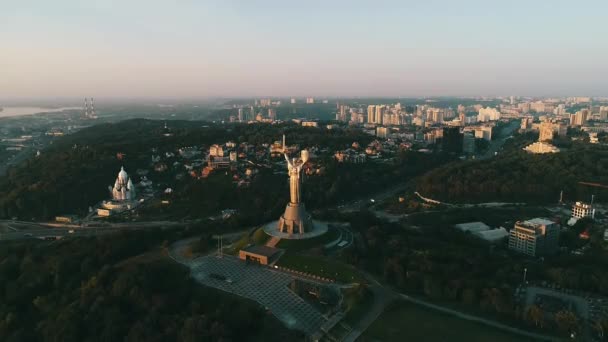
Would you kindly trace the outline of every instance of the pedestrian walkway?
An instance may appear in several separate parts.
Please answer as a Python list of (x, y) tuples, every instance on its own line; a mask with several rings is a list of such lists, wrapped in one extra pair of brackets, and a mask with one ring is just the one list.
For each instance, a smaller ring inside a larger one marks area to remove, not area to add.
[(271, 247), (275, 247), (281, 239), (281, 238), (276, 236), (272, 236), (270, 240), (267, 241), (266, 246)]

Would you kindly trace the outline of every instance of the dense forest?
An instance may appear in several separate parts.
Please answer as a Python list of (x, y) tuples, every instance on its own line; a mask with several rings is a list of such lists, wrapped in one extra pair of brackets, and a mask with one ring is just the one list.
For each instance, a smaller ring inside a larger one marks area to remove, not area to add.
[[(231, 140), (237, 143), (246, 142), (257, 146), (279, 140), (282, 134), (286, 134), (288, 143), (307, 147), (318, 146), (332, 150), (346, 148), (356, 141), (365, 146), (374, 138), (356, 129), (332, 129), (303, 127), (293, 124), (274, 125), (262, 124), (250, 125), (242, 124), (222, 125), (203, 122), (169, 121), (168, 126), (173, 136), (163, 136), (164, 121), (130, 120), (118, 123), (98, 125), (59, 139), (37, 157), (33, 157), (9, 171), (7, 176), (0, 179), (0, 218), (47, 219), (59, 214), (85, 214), (88, 207), (109, 197), (108, 186), (113, 184), (117, 173), (123, 164), (137, 183), (136, 169), (151, 169), (151, 156), (177, 152), (180, 147), (189, 146), (205, 147), (215, 143), (224, 143)], [(285, 205), (288, 192), (285, 175), (275, 174), (269, 169), (262, 168), (249, 187), (236, 187), (229, 173), (218, 172), (203, 180), (186, 177), (179, 181), (175, 179), (176, 172), (152, 173), (148, 176), (155, 184), (174, 188), (174, 204), (168, 209), (161, 207), (149, 207), (148, 213), (164, 214), (174, 217), (205, 217), (227, 208), (239, 209), (244, 216), (263, 220), (277, 215)], [(320, 162), (325, 168), (324, 174), (307, 176), (304, 195), (308, 206), (315, 209), (380, 190), (394, 183), (422, 173), (444, 162), (447, 157), (440, 155), (429, 155), (405, 151), (395, 157), (394, 162), (387, 164), (368, 163), (355, 165), (338, 163), (329, 156)], [(176, 157), (165, 161), (171, 166)]]
[[(371, 138), (358, 131), (350, 130), (338, 130), (332, 131), (310, 128), (305, 128), (292, 124), (279, 126), (271, 125), (233, 125), (227, 126), (201, 122), (172, 121), (168, 124), (173, 135), (168, 137), (163, 135), (163, 121), (137, 120), (94, 126), (60, 139), (43, 151), (39, 157), (32, 157), (17, 167), (9, 170), (8, 176), (0, 178), (0, 217), (48, 218), (58, 214), (73, 213), (84, 213), (89, 206), (109, 197), (107, 187), (113, 183), (117, 173), (123, 164), (133, 177), (137, 168), (150, 168), (152, 154), (162, 155), (166, 152), (176, 153), (178, 148), (186, 146), (208, 146), (215, 143), (223, 143), (230, 140), (238, 142), (249, 142), (253, 144), (269, 143), (280, 139), (281, 134), (287, 134), (289, 143), (304, 146), (312, 146), (320, 144), (347, 146), (354, 141), (368, 142)], [(155, 183), (163, 183), (173, 179), (167, 179), (167, 175), (158, 174), (150, 177)]]
[(600, 145), (591, 145), (576, 141), (559, 153), (539, 155), (527, 153), (521, 150), (521, 144), (515, 144), (503, 154), (489, 160), (469, 161), (451, 163), (430, 171), (417, 181), (417, 190), (426, 197), (448, 202), (481, 202), (500, 201), (524, 203), (530, 202), (545, 203), (558, 201), (561, 191), (564, 190), (564, 200), (574, 201), (579, 200), (590, 201), (592, 193), (596, 195), (596, 200), (608, 201), (608, 191), (595, 187), (582, 186), (578, 182), (590, 182), (608, 185), (608, 148)]
[(256, 304), (195, 283), (189, 276), (189, 270), (169, 259), (165, 254), (162, 241), (173, 236), (173, 232), (157, 230), (144, 233), (131, 233), (93, 238), (67, 239), (53, 242), (39, 241), (27, 241), (4, 245), (0, 252), (0, 340), (8, 342), (47, 341), (81, 342), (86, 341), (227, 341), (233, 340), (275, 341), (300, 340), (301, 336), (286, 329), (273, 317)]
[[(248, 187), (237, 187), (232, 184), (230, 176), (223, 173), (218, 173), (203, 181), (192, 179), (185, 181), (179, 189), (171, 208), (166, 208), (161, 205), (148, 208), (145, 215), (164, 215), (165, 219), (185, 218), (200, 218), (217, 213), (223, 209), (229, 208), (238, 209), (241, 224), (248, 225), (261, 223), (276, 219), (283, 212), (288, 201), (289, 191), (286, 175), (278, 175), (269, 170), (262, 170)], [(324, 172), (320, 175), (304, 176), (303, 196), (307, 209), (320, 210), (370, 194), (374, 194), (395, 184), (406, 181), (444, 162), (446, 156), (425, 154), (414, 152), (403, 152), (398, 155), (392, 163), (388, 164), (369, 163), (365, 165), (355, 164), (339, 163), (332, 159), (323, 160)]]
[[(379, 220), (371, 212), (362, 211), (348, 219), (355, 233), (356, 241), (354, 248), (345, 251), (344, 259), (357, 267), (374, 273), (396, 288), (406, 293), (420, 295), (441, 303), (449, 303), (477, 314), (489, 315), (516, 324), (525, 324), (536, 326), (534, 315), (530, 316), (514, 298), (514, 290), (522, 281), (523, 269), (527, 268), (527, 280), (534, 284), (544, 281), (566, 288), (608, 295), (608, 273), (604, 272), (608, 264), (608, 258), (605, 252), (607, 245), (603, 240), (603, 227), (586, 221), (566, 232), (576, 238), (583, 229), (591, 233), (591, 247), (586, 254), (580, 256), (565, 254), (545, 259), (543, 264), (509, 252), (504, 244), (488, 248), (487, 244), (466, 233), (454, 229), (442, 220), (433, 220), (434, 215), (429, 214), (425, 223), (418, 219), (418, 229), (404, 229), (403, 225)], [(569, 325), (573, 322), (556, 320), (543, 325), (549, 331), (554, 328), (565, 333), (579, 327)], [(481, 217), (492, 214), (490, 209), (464, 211), (461, 216), (474, 215)], [(602, 325), (608, 329), (608, 320), (604, 320)], [(569, 239), (563, 237), (563, 242), (567, 244)]]

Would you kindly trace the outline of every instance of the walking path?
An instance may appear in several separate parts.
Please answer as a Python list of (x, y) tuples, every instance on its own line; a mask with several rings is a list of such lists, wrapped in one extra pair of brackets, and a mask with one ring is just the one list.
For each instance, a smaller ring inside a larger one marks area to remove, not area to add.
[(517, 328), (491, 320), (475, 316), (434, 304), (403, 294), (399, 294), (400, 298), (409, 302), (448, 314), (459, 318), (484, 324), (499, 329), (507, 331), (539, 340), (546, 341), (559, 341), (559, 339), (531, 332)]

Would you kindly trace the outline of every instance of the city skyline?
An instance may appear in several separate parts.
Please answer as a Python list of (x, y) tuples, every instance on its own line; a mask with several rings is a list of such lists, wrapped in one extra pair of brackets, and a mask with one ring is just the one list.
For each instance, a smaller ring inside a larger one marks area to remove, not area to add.
[(82, 3), (63, 0), (50, 3), (28, 4), (13, 2), (5, 5), (0, 16), (0, 39), (3, 43), (0, 64), (8, 66), (0, 80), (0, 98), (82, 97), (94, 93), (96, 97), (179, 98), (274, 96), (288, 97), (321, 96), (333, 97), (356, 96), (494, 96), (498, 95), (553, 96), (606, 96), (608, 67), (603, 61), (608, 58), (608, 49), (600, 41), (608, 32), (602, 20), (608, 4), (598, 1), (584, 1), (576, 4), (564, 1), (513, 2), (488, 6), (479, 0), (453, 4), (441, 0), (430, 3), (383, 1), (378, 3), (337, 1), (330, 4), (315, 1), (304, 4), (287, 4), (277, 1), (248, 2), (232, 1), (181, 2), (176, 4), (136, 1), (125, 4), (111, 1)]

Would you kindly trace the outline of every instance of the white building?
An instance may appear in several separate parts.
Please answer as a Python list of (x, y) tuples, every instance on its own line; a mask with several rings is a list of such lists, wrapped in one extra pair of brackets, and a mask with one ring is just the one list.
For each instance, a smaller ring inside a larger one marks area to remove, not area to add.
[(510, 235), (505, 228), (501, 227), (497, 229), (491, 229), (491, 227), (482, 222), (470, 222), (466, 223), (456, 224), (454, 227), (459, 230), (465, 232), (469, 232), (475, 236), (487, 242), (493, 243), (504, 239)]
[(467, 223), (463, 223), (454, 225), (455, 228), (464, 232), (472, 232), (472, 233), (489, 230), (491, 229), (489, 226), (482, 222), (469, 222)]
[(509, 235), (508, 231), (503, 227), (499, 227), (501, 228), (495, 229), (476, 232), (475, 231), (474, 235), (485, 241), (490, 242), (497, 242), (502, 240), (508, 237)]
[(478, 112), (478, 121), (482, 122), (491, 121), (496, 121), (500, 119), (500, 112), (495, 108), (488, 107), (484, 108), (480, 108)]
[(122, 166), (120, 171), (113, 187), (109, 187), (112, 194), (113, 200), (117, 201), (134, 200), (136, 195), (134, 186), (130, 178)]
[(573, 205), (572, 212), (572, 217), (578, 219), (588, 217), (593, 217), (594, 215), (594, 211), (592, 205), (579, 201), (578, 201)]
[(475, 130), (475, 138), (478, 138), (483, 139), (487, 141), (491, 141), (492, 139), (492, 135), (493, 127), (491, 126), (487, 126), (483, 125), (485, 126), (476, 127)]

